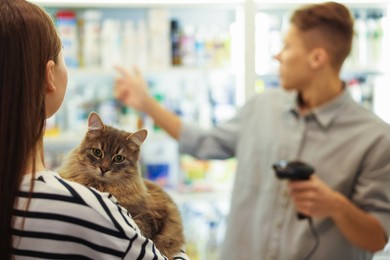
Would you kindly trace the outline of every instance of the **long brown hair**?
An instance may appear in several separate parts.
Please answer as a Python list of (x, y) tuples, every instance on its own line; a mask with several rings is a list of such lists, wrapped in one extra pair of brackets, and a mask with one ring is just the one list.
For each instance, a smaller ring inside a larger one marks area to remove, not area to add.
[(37, 6), (24, 0), (0, 0), (0, 7), (0, 144), (0, 210), (1, 214), (0, 227), (0, 259), (11, 259), (12, 235), (12, 213), (21, 180), (25, 172), (28, 158), (32, 155), (34, 165), (37, 152), (36, 147), (43, 135), (46, 114), (45, 107), (45, 77), (46, 65), (49, 60), (56, 61), (61, 48), (61, 43), (53, 22), (46, 12)]

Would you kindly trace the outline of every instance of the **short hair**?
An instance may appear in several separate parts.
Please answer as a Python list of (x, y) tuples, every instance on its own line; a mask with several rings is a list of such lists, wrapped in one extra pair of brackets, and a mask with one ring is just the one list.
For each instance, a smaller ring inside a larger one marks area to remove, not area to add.
[(344, 5), (334, 2), (324, 2), (326, 3), (307, 5), (302, 7), (294, 12), (291, 18), (291, 24), (295, 25), (301, 32), (318, 32), (322, 37), (311, 37), (304, 42), (314, 42), (314, 45), (318, 45), (320, 40), (324, 47), (330, 54), (331, 63), (338, 69), (340, 69), (344, 61), (351, 51), (354, 32), (353, 28), (354, 24), (353, 18), (349, 10)]

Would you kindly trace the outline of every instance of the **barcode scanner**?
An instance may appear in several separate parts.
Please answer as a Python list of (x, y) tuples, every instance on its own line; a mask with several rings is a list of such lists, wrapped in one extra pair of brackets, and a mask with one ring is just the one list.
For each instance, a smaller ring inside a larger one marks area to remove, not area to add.
[[(279, 179), (285, 179), (293, 181), (308, 180), (314, 172), (314, 168), (306, 163), (299, 161), (289, 161), (283, 160), (281, 161), (275, 162), (272, 166), (276, 174)], [(309, 226), (314, 238), (314, 244), (312, 248), (303, 259), (308, 260), (313, 256), (320, 243), (320, 239), (318, 234), (314, 226), (312, 219), (310, 217), (298, 212), (297, 216), (299, 220), (306, 219), (308, 220)]]
[[(275, 162), (272, 166), (276, 174), (277, 178), (281, 179), (285, 179), (293, 181), (304, 180), (308, 180), (310, 177), (314, 172), (314, 168), (311, 166), (303, 162), (299, 161), (292, 161), (280, 160), (282, 161)], [(310, 217), (298, 212), (297, 216), (299, 220), (300, 219), (305, 219)]]

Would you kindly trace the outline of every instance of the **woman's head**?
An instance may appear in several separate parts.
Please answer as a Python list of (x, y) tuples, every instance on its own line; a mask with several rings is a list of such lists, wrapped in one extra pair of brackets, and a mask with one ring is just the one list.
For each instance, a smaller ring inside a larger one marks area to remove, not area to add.
[[(56, 30), (53, 22), (46, 12), (40, 8), (23, 0), (5, 0), (0, 3), (1, 12), (0, 37), (1, 35), (0, 56), (0, 65), (2, 92), (8, 95), (2, 95), (2, 105), (6, 96), (13, 97), (24, 105), (16, 107), (9, 105), (8, 110), (16, 109), (21, 112), (28, 111), (30, 119), (33, 112), (36, 113), (43, 123), (46, 116), (44, 99), (45, 95), (45, 88), (47, 77), (47, 64), (50, 60), (57, 65), (62, 65), (60, 56), (61, 48), (61, 42)], [(15, 105), (14, 98), (11, 102)], [(2, 112), (6, 109), (2, 107)]]
[[(61, 55), (61, 43), (53, 22), (46, 12), (35, 5), (23, 0), (0, 0), (0, 7), (0, 149), (0, 166), (1, 170), (0, 179), (0, 212), (2, 212), (0, 242), (0, 259), (9, 258), (9, 248), (11, 241), (11, 213), (21, 178), (25, 171), (28, 164), (36, 158), (36, 146), (42, 137), (46, 117), (54, 113), (59, 106), (47, 105), (54, 101), (49, 100), (49, 94), (53, 92), (53, 87), (62, 87), (64, 92), (66, 84), (66, 72)], [(62, 98), (57, 96), (60, 105)]]

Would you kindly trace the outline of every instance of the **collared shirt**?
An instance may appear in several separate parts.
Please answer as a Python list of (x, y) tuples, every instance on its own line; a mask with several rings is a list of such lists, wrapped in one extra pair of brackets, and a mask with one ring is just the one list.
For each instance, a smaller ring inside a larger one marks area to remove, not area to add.
[[(15, 259), (105, 259), (131, 259), (166, 260), (167, 258), (160, 253), (152, 241), (142, 236), (140, 231), (127, 210), (121, 207), (112, 195), (89, 188), (77, 183), (62, 179), (56, 172), (44, 171), (36, 173), (35, 178), (30, 175), (24, 176), (18, 196), (18, 202), (14, 211), (15, 222), (13, 228), (13, 252)], [(173, 259), (180, 260), (186, 260), (190, 259), (183, 252), (179, 252)], [(30, 192), (31, 182), (33, 182), (33, 191)]]
[[(347, 90), (330, 101), (304, 116), (299, 115), (296, 104), (297, 94), (278, 89), (268, 91), (249, 100), (233, 119), (211, 130), (202, 130), (192, 125), (184, 124), (180, 139), (180, 151), (202, 159), (224, 159), (236, 156), (238, 161), (225, 240), (221, 259), (266, 260), (271, 259), (288, 260), (302, 260), (314, 246), (314, 238), (310, 231), (307, 221), (297, 220), (295, 207), (288, 194), (287, 183), (276, 178), (272, 168), (273, 163), (280, 160), (301, 160), (313, 166), (318, 177), (333, 189), (343, 194), (359, 207), (377, 218), (387, 233), (390, 233), (390, 127), (374, 115), (354, 102)], [(311, 259), (321, 260), (338, 259), (371, 259), (372, 254), (354, 246), (345, 238), (330, 218), (319, 219), (315, 218), (314, 225), (320, 236), (320, 245)]]

